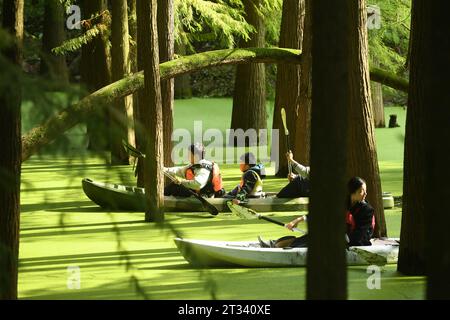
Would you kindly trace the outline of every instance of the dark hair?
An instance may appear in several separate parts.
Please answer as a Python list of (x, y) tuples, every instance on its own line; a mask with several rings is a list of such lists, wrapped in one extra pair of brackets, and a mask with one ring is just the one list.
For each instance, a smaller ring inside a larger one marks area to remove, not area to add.
[(245, 153), (240, 157), (240, 160), (244, 162), (246, 164), (250, 166), (255, 166), (256, 164), (256, 158), (253, 153), (249, 152)]
[(347, 207), (350, 208), (351, 204), (351, 195), (357, 191), (359, 189), (360, 189), (363, 184), (366, 184), (366, 181), (363, 179), (359, 177), (353, 177), (348, 181), (347, 186), (347, 193), (348, 191), (347, 198)]
[(200, 143), (194, 143), (196, 144), (191, 144), (189, 147), (190, 152), (195, 156), (199, 157), (200, 159), (204, 159), (205, 149), (204, 151), (204, 146)]

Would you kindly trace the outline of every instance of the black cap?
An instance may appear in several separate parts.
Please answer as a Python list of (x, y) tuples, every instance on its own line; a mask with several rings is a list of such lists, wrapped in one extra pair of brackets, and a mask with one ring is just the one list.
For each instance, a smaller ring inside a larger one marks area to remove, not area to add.
[(240, 160), (246, 164), (251, 165), (256, 165), (256, 158), (253, 153), (249, 152), (245, 153), (240, 157)]

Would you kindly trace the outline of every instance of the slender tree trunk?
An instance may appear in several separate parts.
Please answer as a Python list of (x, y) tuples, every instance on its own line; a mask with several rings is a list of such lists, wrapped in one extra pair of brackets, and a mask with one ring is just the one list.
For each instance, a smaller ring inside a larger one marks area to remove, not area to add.
[[(161, 63), (172, 60), (174, 57), (174, 0), (168, 0), (164, 1), (161, 1), (158, 6), (158, 28), (159, 50), (159, 57)], [(171, 153), (172, 149), (173, 114), (174, 102), (174, 79), (161, 80), (161, 93), (163, 113), (164, 143), (164, 166), (173, 166)]]
[(157, 22), (157, 4), (156, 0), (137, 1), (138, 44), (138, 61), (143, 64), (144, 74), (144, 89), (139, 99), (139, 119), (144, 129), (142, 132), (145, 136), (144, 142), (146, 157), (143, 163), (145, 192), (146, 190), (147, 209), (145, 213), (145, 220), (160, 222), (164, 220), (164, 198), (163, 194), (164, 182), (162, 171), (163, 163), (163, 131), (159, 58)]
[[(136, 4), (136, 0), (128, 0), (129, 12), (129, 34), (131, 39), (129, 61), (130, 59), (130, 68), (132, 73), (135, 73), (139, 71), (138, 69), (137, 54), (137, 23)], [(136, 120), (138, 105), (138, 92), (134, 92), (132, 95), (132, 103), (133, 123), (131, 133), (129, 130), (128, 138), (131, 145), (136, 146), (136, 138), (135, 127), (137, 119)], [(131, 161), (136, 161), (131, 157), (130, 157)]]
[(17, 299), (18, 271), (19, 243), (20, 208), (21, 148), (21, 91), (20, 74), (22, 58), (23, 28), (23, 13), (24, 4), (23, 0), (4, 0), (2, 11), (3, 21), (2, 26), (13, 38), (14, 42), (10, 48), (3, 49), (0, 53), (0, 64), (4, 64), (2, 75), (3, 80), (0, 89), (0, 138), (2, 142), (2, 151), (0, 155), (0, 300), (7, 299)]
[(367, 198), (369, 203), (374, 207), (375, 213), (376, 225), (374, 235), (378, 237), (385, 237), (387, 233), (385, 220), (380, 178), (378, 164), (374, 131), (374, 126), (373, 113), (371, 104), (370, 81), (368, 59), (368, 47), (366, 21), (367, 20), (366, 7), (366, 0), (359, 1), (350, 1), (351, 5), (351, 14), (350, 18), (352, 23), (349, 35), (350, 39), (350, 56), (349, 71), (351, 91), (352, 94), (350, 103), (349, 124), (347, 131), (349, 142), (347, 177), (359, 176), (366, 180), (367, 184), (368, 194)]
[[(93, 92), (109, 84), (111, 79), (110, 53), (106, 45), (106, 39), (101, 34), (82, 47), (81, 70), (81, 77), (89, 92)], [(89, 144), (88, 149), (93, 150), (106, 150), (109, 146), (109, 117), (106, 108), (99, 108), (97, 112), (90, 117), (87, 121), (87, 131), (89, 138)], [(84, 19), (89, 19), (94, 14), (103, 13), (106, 9), (106, 0), (81, 0), (82, 12), (84, 15)], [(100, 18), (101, 23), (103, 23)]]
[(308, 243), (307, 272), (307, 286), (306, 293), (307, 299), (347, 299), (347, 280), (345, 242), (344, 236), (345, 232), (345, 210), (343, 206), (345, 195), (345, 175), (347, 143), (346, 131), (348, 118), (347, 112), (350, 101), (350, 91), (348, 78), (349, 48), (348, 42), (349, 18), (347, 0), (336, 1), (314, 0), (312, 4), (313, 12), (312, 82), (312, 97), (311, 160), (311, 194)]
[[(116, 81), (125, 77), (130, 73), (129, 54), (128, 10), (126, 0), (114, 0), (112, 3), (112, 80)], [(111, 156), (111, 163), (114, 165), (128, 164), (129, 160), (128, 155), (122, 145), (122, 140), (128, 141), (128, 131), (129, 113), (132, 118), (132, 97), (129, 96), (119, 99), (114, 103), (114, 109), (110, 112)]]
[[(273, 120), (273, 130), (279, 130), (280, 143), (278, 153), (280, 157), (280, 166), (276, 175), (280, 177), (286, 177), (288, 170), (285, 155), (288, 149), (287, 142), (285, 138), (284, 128), (281, 117), (280, 112), (283, 107), (286, 111), (286, 120), (291, 142), (296, 135), (297, 112), (300, 92), (300, 78), (301, 72), (300, 65), (293, 65), (279, 64), (277, 67), (276, 92)], [(304, 1), (292, 0), (283, 0), (283, 9), (280, 33), (279, 47), (287, 48), (302, 49), (304, 6)], [(292, 149), (293, 145), (288, 147)]]
[[(174, 95), (176, 99), (188, 99), (192, 98), (192, 89), (190, 79), (191, 79), (189, 74), (185, 74), (177, 77), (173, 80), (175, 81), (174, 88)], [(187, 52), (186, 53), (186, 48), (184, 44), (180, 43), (175, 43), (175, 51), (178, 55), (185, 56)]]
[[(255, 129), (259, 135), (259, 129), (267, 129), (267, 122), (265, 82), (265, 66), (262, 64), (250, 64), (246, 65), (238, 66), (236, 70), (236, 76), (233, 100), (233, 107), (231, 125), (231, 129), (243, 129), (244, 131), (250, 129)], [(256, 31), (251, 36), (251, 40), (242, 44), (241, 47), (256, 47), (263, 48), (265, 45), (265, 29), (264, 20), (260, 12), (262, 0), (242, 0), (245, 8), (247, 22), (253, 26)]]
[(302, 59), (300, 65), (302, 71), (300, 81), (300, 90), (299, 99), (296, 112), (297, 117), (293, 148), (294, 158), (302, 164), (309, 165), (310, 159), (311, 111), (312, 81), (311, 77), (312, 69), (312, 15), (311, 4), (312, 0), (305, 0), (305, 8), (304, 27), (302, 49)]
[(385, 120), (384, 107), (383, 98), (382, 85), (378, 83), (374, 82), (371, 82), (370, 87), (371, 85), (372, 104), (373, 108), (374, 120), (374, 124), (376, 128), (385, 128)]
[(65, 41), (66, 37), (64, 28), (65, 24), (64, 15), (64, 8), (62, 4), (59, 0), (49, 0), (45, 2), (45, 8), (42, 43), (42, 56), (41, 73), (48, 76), (51, 79), (59, 82), (60, 83), (68, 83), (69, 76), (65, 56), (61, 55), (55, 55), (52, 51), (52, 49), (61, 45)]
[(410, 88), (408, 96), (408, 104), (405, 133), (404, 158), (403, 197), (402, 205), (401, 238), (401, 245), (399, 249), (398, 266), (398, 271), (408, 275), (422, 275), (426, 274), (425, 227), (426, 213), (423, 197), (426, 193), (425, 184), (425, 177), (428, 164), (425, 159), (425, 150), (424, 139), (425, 129), (423, 124), (426, 114), (426, 107), (429, 102), (425, 100), (424, 89), (422, 85), (424, 70), (425, 48), (421, 46), (424, 42), (424, 35), (422, 25), (423, 17), (418, 10), (422, 7), (418, 2), (412, 1), (412, 9), (410, 43), (410, 59), (408, 59), (410, 66)]

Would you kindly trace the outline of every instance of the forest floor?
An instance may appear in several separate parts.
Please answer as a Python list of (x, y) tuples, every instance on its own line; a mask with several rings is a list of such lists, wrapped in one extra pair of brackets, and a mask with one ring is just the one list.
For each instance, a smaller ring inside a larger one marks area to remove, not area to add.
[[(144, 222), (143, 213), (131, 212), (107, 212), (99, 208), (84, 195), (81, 186), (81, 179), (87, 177), (102, 181), (133, 183), (132, 166), (109, 167), (102, 156), (77, 151), (76, 143), (83, 144), (79, 129), (74, 129), (67, 139), (72, 142), (72, 147), (67, 149), (70, 154), (62, 154), (35, 156), (23, 164), (22, 186), (19, 285), (19, 297), (27, 299), (181, 299), (305, 299), (305, 268), (262, 268), (258, 269), (240, 268), (200, 269), (191, 268), (178, 251), (173, 241), (174, 231), (181, 232), (185, 238), (228, 240), (255, 240), (259, 234), (267, 239), (273, 239), (287, 234), (284, 229), (259, 220), (242, 220), (232, 215), (222, 214), (214, 217), (206, 213), (167, 213), (164, 227)], [(424, 299), (425, 281), (424, 277), (407, 277), (396, 272), (396, 265), (386, 265), (381, 272), (381, 289), (367, 289), (368, 272), (365, 267), (348, 267), (348, 299)], [(377, 129), (377, 143), (383, 190), (399, 197), (402, 193), (403, 139), (405, 112), (402, 108), (386, 108), (386, 117), (396, 112), (401, 127), (393, 129)], [(176, 101), (175, 118), (175, 128), (185, 128), (197, 118), (203, 119), (204, 129), (218, 127), (224, 130), (230, 125), (226, 120), (218, 123), (217, 119), (230, 119), (231, 108), (229, 99), (194, 99)], [(396, 207), (385, 211), (389, 237), (400, 237), (401, 208)], [(221, 165), (226, 189), (231, 189), (239, 182), (238, 165)], [(265, 183), (265, 191), (276, 191), (286, 184), (285, 179), (269, 178)], [(299, 212), (275, 212), (266, 214), (286, 222), (297, 216)], [(71, 276), (74, 270), (79, 273), (81, 289), (72, 288)], [(212, 108), (221, 105), (217, 112), (202, 112), (197, 108)]]

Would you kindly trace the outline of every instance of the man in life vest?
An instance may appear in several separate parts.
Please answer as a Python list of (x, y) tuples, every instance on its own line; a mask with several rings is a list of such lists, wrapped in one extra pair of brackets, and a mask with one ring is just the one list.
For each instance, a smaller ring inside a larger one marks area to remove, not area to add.
[(174, 181), (165, 187), (164, 192), (164, 196), (173, 196), (188, 197), (192, 195), (186, 188), (193, 190), (202, 196), (209, 197), (221, 197), (225, 194), (225, 190), (223, 189), (222, 180), (220, 173), (219, 166), (215, 163), (208, 160), (204, 159), (204, 148), (202, 144), (197, 143), (189, 146), (189, 156), (190, 164), (186, 166), (172, 167), (168, 168), (164, 166), (163, 170), (172, 176)]
[(238, 204), (242, 201), (244, 201), (248, 198), (258, 198), (262, 196), (263, 183), (262, 181), (265, 177), (265, 170), (263, 164), (256, 164), (256, 159), (253, 153), (247, 152), (240, 157), (240, 169), (243, 173), (242, 175), (240, 184), (236, 186), (237, 187), (230, 192), (224, 197), (233, 198), (233, 203)]
[(284, 187), (280, 191), (277, 195), (278, 198), (288, 198), (309, 197), (310, 193), (310, 180), (309, 182), (310, 166), (304, 166), (297, 162), (293, 159), (293, 155), (290, 150), (286, 155), (288, 162), (292, 165), (292, 169), (293, 173), (288, 176), (289, 183)]

